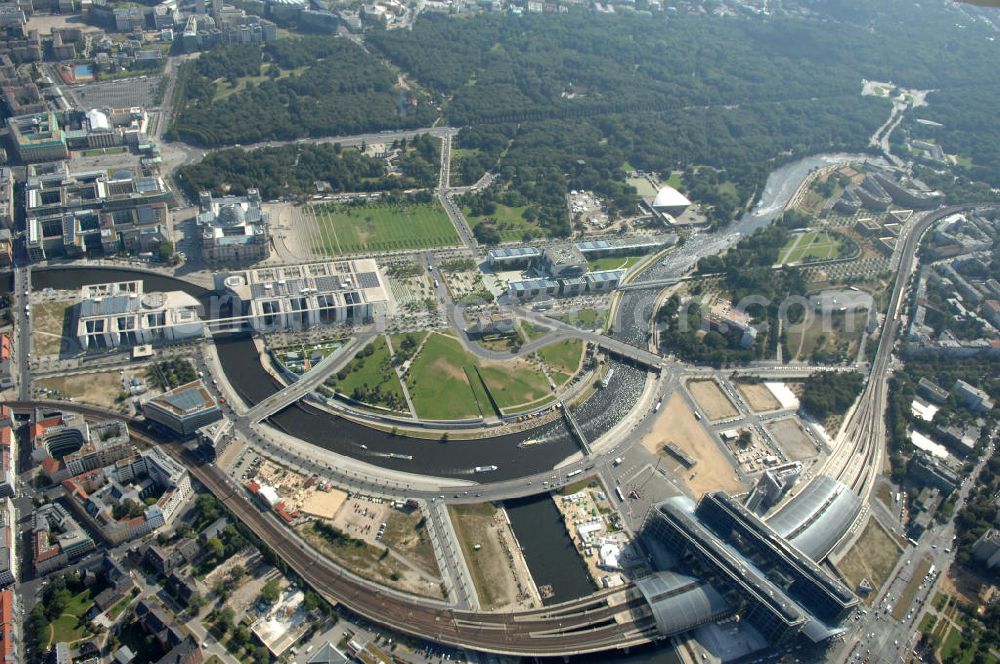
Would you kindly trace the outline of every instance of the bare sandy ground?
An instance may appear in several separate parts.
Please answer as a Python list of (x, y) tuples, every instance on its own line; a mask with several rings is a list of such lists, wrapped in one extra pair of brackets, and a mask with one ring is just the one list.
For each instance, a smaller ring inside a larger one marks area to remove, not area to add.
[[(665, 458), (674, 470), (687, 484), (695, 498), (700, 498), (704, 493), (720, 489), (734, 493), (745, 490), (743, 483), (739, 480), (729, 459), (719, 448), (702, 425), (698, 422), (680, 394), (675, 393), (661, 410), (650, 432), (643, 439), (642, 443), (648, 450)], [(697, 463), (687, 471), (662, 449), (666, 443), (673, 443)]]
[(712, 421), (733, 417), (739, 414), (737, 409), (714, 381), (710, 380), (692, 381), (687, 383), (687, 387), (707, 418)]
[(766, 386), (761, 383), (754, 384), (746, 383), (735, 383), (737, 388), (755, 412), (764, 412), (777, 409), (781, 407), (780, 403)]

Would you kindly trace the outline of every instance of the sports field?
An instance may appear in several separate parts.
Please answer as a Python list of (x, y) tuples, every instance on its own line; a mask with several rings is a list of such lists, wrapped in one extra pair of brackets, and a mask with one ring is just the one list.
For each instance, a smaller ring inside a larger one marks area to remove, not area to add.
[(796, 263), (811, 260), (827, 260), (839, 258), (841, 254), (841, 242), (836, 236), (825, 231), (811, 231), (807, 232), (794, 234), (790, 239), (779, 255), (778, 264), (785, 264)]
[(459, 240), (453, 225), (438, 201), (430, 203), (378, 204), (359, 206), (326, 204), (312, 206), (304, 210), (305, 216), (313, 221), (313, 244), (315, 252), (332, 256), (375, 251), (393, 251), (459, 245)]

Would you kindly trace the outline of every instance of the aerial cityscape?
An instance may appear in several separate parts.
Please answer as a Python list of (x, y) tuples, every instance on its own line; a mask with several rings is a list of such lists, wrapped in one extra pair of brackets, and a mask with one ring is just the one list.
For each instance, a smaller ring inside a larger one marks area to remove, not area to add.
[(13, 0), (0, 6), (0, 663), (74, 664), (387, 664), (561, 662), (1000, 663), (1000, 48), (1000, 7), (988, 2), (887, 0)]

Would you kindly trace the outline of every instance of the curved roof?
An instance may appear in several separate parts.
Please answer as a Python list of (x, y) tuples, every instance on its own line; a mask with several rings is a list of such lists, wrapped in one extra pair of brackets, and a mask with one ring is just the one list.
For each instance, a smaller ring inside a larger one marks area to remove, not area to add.
[(660, 571), (637, 580), (636, 585), (649, 604), (659, 632), (665, 637), (681, 633), (708, 622), (731, 610), (730, 606), (713, 587), (692, 577), (668, 571)]
[(653, 203), (653, 208), (657, 208), (666, 207), (664, 208), (687, 206), (692, 203), (686, 197), (673, 187), (665, 186), (658, 191)]
[(808, 484), (800, 493), (766, 521), (768, 526), (814, 560), (821, 560), (844, 535), (861, 509), (861, 499), (842, 483), (830, 477), (820, 475)]

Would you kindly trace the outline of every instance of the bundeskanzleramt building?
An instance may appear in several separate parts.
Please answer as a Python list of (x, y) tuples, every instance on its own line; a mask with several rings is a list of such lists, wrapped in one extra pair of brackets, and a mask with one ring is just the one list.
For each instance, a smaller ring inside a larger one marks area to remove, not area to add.
[(162, 425), (183, 436), (195, 434), (199, 429), (220, 419), (221, 411), (216, 401), (201, 380), (196, 380), (143, 402), (142, 409), (145, 417)]
[(137, 345), (157, 343), (177, 343), (201, 337), (205, 328), (199, 316), (199, 302), (192, 296), (179, 290), (162, 293), (144, 293), (143, 282), (137, 280), (84, 286), (81, 290), (81, 301), (77, 308), (76, 337), (82, 349), (131, 347)]
[(244, 264), (262, 261), (268, 258), (270, 244), (268, 228), (269, 222), (268, 214), (262, 210), (260, 193), (255, 189), (249, 189), (246, 197), (228, 196), (214, 199), (209, 192), (202, 192), (199, 197), (200, 213), (196, 219), (202, 243), (202, 255), (207, 263), (235, 263)]
[(223, 286), (239, 301), (234, 315), (244, 317), (249, 327), (255, 331), (268, 332), (283, 330), (295, 330), (330, 324), (351, 324), (368, 322), (387, 305), (387, 295), (375, 261), (371, 259), (361, 259), (261, 268), (231, 273), (220, 277)]

